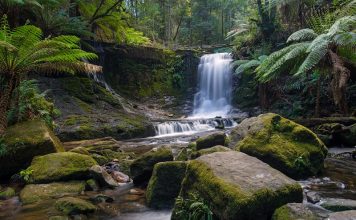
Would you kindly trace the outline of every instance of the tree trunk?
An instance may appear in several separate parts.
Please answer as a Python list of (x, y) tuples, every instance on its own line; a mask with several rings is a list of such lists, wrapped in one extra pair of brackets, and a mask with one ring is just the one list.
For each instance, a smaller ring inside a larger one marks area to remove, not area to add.
[(0, 136), (4, 133), (6, 128), (7, 128), (7, 110), (8, 110), (11, 103), (11, 97), (16, 86), (16, 80), (14, 74), (12, 74), (10, 79), (8, 82), (4, 92), (0, 98)]
[(320, 75), (317, 82), (316, 95), (315, 111), (315, 116), (316, 118), (320, 117), (320, 106), (321, 90), (321, 79)]
[(258, 85), (259, 101), (260, 105), (262, 109), (267, 109), (268, 107), (267, 89), (267, 84), (263, 83)]
[(331, 88), (335, 105), (340, 109), (341, 113), (346, 114), (348, 114), (348, 108), (347, 104), (346, 95), (347, 83), (350, 77), (350, 70), (349, 70), (345, 67), (344, 62), (338, 55), (331, 50), (328, 51), (332, 67), (332, 74), (333, 78), (331, 82)]

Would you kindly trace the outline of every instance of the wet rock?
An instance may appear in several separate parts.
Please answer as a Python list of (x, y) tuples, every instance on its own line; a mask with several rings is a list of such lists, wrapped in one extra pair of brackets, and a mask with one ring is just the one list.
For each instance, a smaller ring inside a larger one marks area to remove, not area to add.
[(70, 152), (77, 153), (85, 155), (90, 155), (90, 154), (86, 148), (82, 147), (77, 147), (69, 151)]
[(111, 175), (106, 172), (105, 169), (98, 165), (95, 165), (90, 168), (90, 172), (94, 179), (97, 180), (100, 185), (104, 187), (114, 188), (119, 186), (119, 185), (111, 176)]
[(285, 220), (289, 219), (292, 220), (296, 219), (305, 220), (322, 220), (328, 217), (329, 212), (325, 210), (319, 210), (317, 211), (312, 207), (302, 203), (289, 203), (285, 205), (275, 210), (275, 211), (272, 217), (272, 220)]
[(200, 150), (196, 152), (193, 152), (191, 156), (192, 159), (194, 159), (198, 157), (203, 155), (212, 153), (217, 152), (222, 152), (231, 151), (231, 149), (220, 145), (217, 145), (219, 146), (215, 146), (210, 148)]
[(346, 211), (331, 213), (329, 216), (328, 220), (355, 220), (356, 218), (356, 210), (349, 210), (351, 211)]
[(4, 189), (0, 189), (0, 200), (5, 200), (15, 196), (15, 190), (12, 188), (10, 187), (8, 187)]
[(159, 162), (172, 161), (173, 157), (171, 149), (168, 147), (163, 147), (156, 149), (152, 149), (151, 151), (147, 152), (142, 155), (138, 159), (134, 160), (130, 167), (130, 173), (131, 173), (134, 184), (140, 184), (148, 181), (150, 178), (152, 174), (154, 165)]
[(91, 201), (96, 204), (99, 203), (105, 202), (108, 203), (112, 203), (114, 200), (115, 199), (111, 197), (103, 194), (99, 194), (97, 195), (96, 195), (90, 198)]
[(136, 188), (132, 189), (130, 189), (129, 193), (133, 195), (142, 195), (146, 192), (144, 190)]
[(34, 184), (26, 185), (22, 190), (20, 193), (20, 199), (23, 204), (29, 204), (48, 199), (53, 198), (57, 198), (65, 196), (72, 196), (81, 194), (85, 189), (85, 182), (57, 182), (59, 183), (41, 184)]
[(119, 160), (117, 159), (115, 159), (115, 161), (110, 162), (106, 164), (105, 163), (105, 168), (108, 173), (110, 173), (114, 171), (120, 171), (120, 169)]
[(257, 158), (267, 163), (274, 168), (293, 178), (303, 178), (309, 176), (315, 175), (322, 170), (324, 159), (327, 154), (327, 149), (318, 137), (310, 130), (305, 127), (271, 112), (254, 117), (246, 119), (239, 124), (231, 133), (231, 141), (230, 145), (240, 151)]
[(30, 167), (26, 169), (31, 173), (30, 176), (29, 183), (45, 183), (57, 181), (68, 180), (81, 180), (88, 179), (89, 175), (89, 168), (97, 164), (96, 161), (89, 156), (81, 154), (69, 152), (63, 152), (61, 153), (54, 153), (34, 158), (32, 162)]
[(86, 181), (86, 190), (91, 191), (98, 191), (99, 189), (99, 185), (96, 180), (92, 179), (90, 179)]
[(8, 128), (4, 135), (2, 143), (5, 147), (5, 151), (1, 154), (0, 158), (1, 170), (0, 175), (0, 179), (8, 178), (12, 175), (29, 166), (32, 160), (36, 156), (43, 155), (56, 152), (60, 152), (64, 151), (63, 147), (60, 141), (46, 125), (45, 123), (39, 120), (33, 120), (17, 124)]
[(325, 168), (323, 172), (323, 175), (330, 177), (331, 179), (335, 179), (341, 181), (350, 187), (356, 187), (356, 180), (355, 175), (356, 165), (356, 161), (349, 159), (326, 158), (325, 161)]
[(226, 137), (226, 136), (224, 132), (217, 132), (215, 133), (201, 137), (196, 140), (196, 149), (199, 150), (209, 148), (218, 145), (225, 145)]
[(333, 211), (341, 211), (352, 210), (356, 210), (356, 200), (344, 199), (333, 198), (329, 198), (324, 201), (322, 201), (320, 205), (326, 209)]
[(121, 172), (117, 171), (113, 171), (111, 174), (112, 177), (116, 182), (121, 183), (127, 183), (131, 181), (130, 177), (127, 175)]
[(178, 161), (174, 161), (172, 162), (163, 162), (157, 163), (154, 167), (153, 173), (148, 185), (146, 193), (146, 197), (148, 206), (154, 208), (160, 209), (165, 208), (172, 208), (174, 204), (175, 200), (179, 193), (181, 187), (181, 183), (185, 175), (187, 163)]
[(314, 204), (320, 202), (321, 198), (319, 194), (316, 192), (310, 191), (312, 192), (307, 192), (306, 195), (307, 201)]
[[(301, 202), (303, 198), (302, 188), (297, 182), (291, 179), (280, 172), (272, 168), (267, 164), (255, 158), (240, 152), (230, 151), (228, 152), (218, 152), (204, 155), (195, 160), (189, 161), (185, 176), (181, 188), (180, 195), (184, 200), (190, 198), (191, 193), (195, 193), (197, 197), (209, 202), (211, 206), (211, 210), (218, 219), (237, 219), (241, 220), (248, 219), (266, 219), (272, 214), (275, 209), (287, 203), (294, 202)], [(180, 219), (179, 213), (185, 208), (179, 205), (181, 204), (176, 202), (173, 213), (173, 219)]]
[(83, 214), (92, 213), (96, 211), (97, 210), (96, 206), (95, 206), (89, 202), (82, 199), (71, 197), (63, 197), (65, 198), (58, 199), (55, 204), (56, 209), (68, 215)]

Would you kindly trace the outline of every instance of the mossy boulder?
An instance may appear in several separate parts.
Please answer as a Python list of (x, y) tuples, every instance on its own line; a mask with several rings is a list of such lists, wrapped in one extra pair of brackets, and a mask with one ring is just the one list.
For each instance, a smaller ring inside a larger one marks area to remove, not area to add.
[(163, 147), (156, 149), (152, 149), (151, 151), (147, 152), (142, 155), (138, 159), (134, 160), (130, 166), (130, 172), (134, 183), (136, 184), (140, 184), (148, 181), (150, 178), (152, 174), (154, 165), (160, 162), (171, 161), (173, 160), (173, 156), (172, 151), (169, 147)]
[(27, 169), (30, 173), (29, 183), (45, 183), (58, 181), (73, 180), (82, 180), (89, 179), (89, 168), (97, 164), (95, 160), (89, 156), (81, 154), (69, 152), (64, 152), (60, 153), (54, 153), (42, 156), (35, 157), (30, 165)]
[(23, 204), (29, 204), (37, 202), (44, 200), (58, 198), (65, 196), (72, 196), (81, 194), (85, 189), (86, 184), (84, 183), (86, 182), (77, 181), (74, 181), (70, 182), (59, 182), (47, 184), (30, 184), (25, 186), (20, 193), (20, 199)]
[(89, 151), (85, 148), (83, 147), (77, 147), (69, 151), (70, 152), (77, 153), (85, 155), (90, 155)]
[(163, 162), (157, 163), (154, 167), (153, 173), (148, 185), (146, 193), (146, 200), (149, 207), (160, 209), (163, 208), (172, 208), (174, 204), (175, 200), (179, 193), (181, 187), (181, 183), (185, 175), (186, 168), (187, 162), (173, 161), (171, 162)]
[(196, 150), (199, 150), (209, 148), (218, 145), (225, 145), (226, 143), (226, 136), (224, 132), (218, 132), (211, 134), (201, 137), (196, 140)]
[(323, 163), (327, 153), (327, 149), (321, 140), (310, 130), (305, 127), (285, 118), (273, 113), (269, 113), (246, 119), (242, 122), (231, 132), (231, 145), (237, 150), (258, 158), (268, 164), (289, 176), (295, 178), (301, 178), (317, 174), (323, 167)]
[(56, 201), (55, 205), (56, 209), (68, 215), (83, 214), (92, 213), (96, 211), (97, 209), (97, 207), (91, 203), (85, 200), (73, 197), (64, 197), (66, 198), (61, 198)]
[(194, 159), (206, 154), (208, 154), (216, 152), (222, 152), (231, 151), (231, 149), (220, 145), (217, 146), (216, 146), (209, 148), (200, 150), (192, 153), (191, 158)]
[(321, 213), (318, 214), (314, 212), (306, 205), (302, 203), (289, 203), (285, 205), (275, 210), (275, 211), (272, 217), (272, 220), (294, 220), (298, 219), (313, 220), (320, 220), (324, 219), (329, 216), (327, 212)]
[[(261, 161), (244, 153), (233, 151), (227, 152), (218, 152), (201, 156), (198, 159), (189, 161), (184, 179), (181, 186), (180, 197), (184, 200), (189, 199), (193, 193), (199, 198), (208, 202), (214, 215), (217, 219), (232, 220), (237, 219), (241, 220), (250, 219), (268, 219), (276, 208), (291, 202), (302, 202), (303, 198), (302, 188), (298, 183)], [(184, 206), (176, 202), (173, 212), (172, 219), (183, 219), (179, 214)]]
[(43, 155), (56, 152), (63, 152), (64, 150), (61, 143), (51, 130), (46, 125), (43, 121), (39, 120), (32, 120), (17, 124), (6, 129), (4, 136), (0, 140), (0, 145), (4, 146), (3, 152), (0, 155), (0, 162), (1, 166), (0, 175), (0, 179), (5, 179), (25, 168), (29, 165), (34, 157), (39, 155)]
[(10, 187), (8, 187), (4, 189), (0, 189), (0, 200), (3, 199), (8, 199), (15, 196), (15, 194), (16, 194), (14, 189)]

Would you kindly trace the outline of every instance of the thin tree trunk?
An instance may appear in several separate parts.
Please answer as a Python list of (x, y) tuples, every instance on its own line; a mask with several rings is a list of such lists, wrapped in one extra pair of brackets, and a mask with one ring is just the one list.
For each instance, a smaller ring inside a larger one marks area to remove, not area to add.
[(331, 86), (334, 102), (336, 106), (340, 109), (343, 114), (348, 114), (348, 108), (346, 98), (346, 94), (347, 84), (350, 77), (350, 70), (349, 70), (345, 67), (344, 62), (338, 55), (331, 50), (328, 51), (332, 66), (332, 72), (333, 78), (331, 82)]
[(11, 77), (7, 84), (7, 85), (3, 94), (0, 98), (0, 136), (4, 133), (6, 128), (7, 128), (7, 110), (8, 110), (11, 103), (11, 97), (15, 88), (16, 80), (14, 74), (11, 74)]
[(258, 88), (259, 98), (260, 105), (262, 109), (267, 109), (268, 107), (267, 90), (267, 85), (264, 83), (260, 84), (259, 84)]
[(320, 117), (320, 106), (321, 90), (321, 78), (320, 75), (317, 82), (316, 95), (315, 111), (315, 117)]

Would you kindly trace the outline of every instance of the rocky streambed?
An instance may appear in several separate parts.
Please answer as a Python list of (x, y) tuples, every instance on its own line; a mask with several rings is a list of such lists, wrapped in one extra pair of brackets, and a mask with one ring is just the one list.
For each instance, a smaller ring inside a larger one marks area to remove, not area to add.
[(11, 132), (7, 134), (7, 145), (13, 147), (11, 154), (0, 156), (2, 168), (8, 172), (1, 172), (2, 183), (0, 189), (0, 219), (118, 219), (131, 220), (146, 219), (150, 220), (189, 219), (191, 204), (197, 202), (207, 209), (203, 214), (211, 213), (213, 219), (351, 219), (356, 218), (356, 162), (352, 157), (353, 148), (335, 149), (328, 149), (312, 131), (298, 124), (274, 114), (266, 114), (247, 119), (230, 130), (212, 131), (187, 136), (135, 139), (124, 141), (118, 141), (112, 138), (106, 138), (60, 143), (39, 121), (30, 134)]

